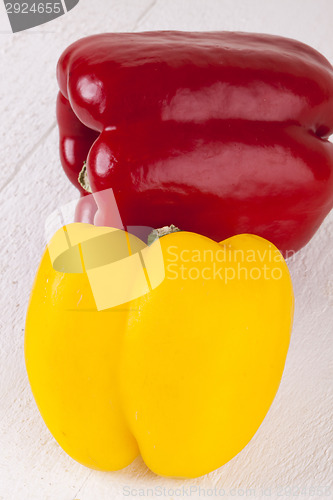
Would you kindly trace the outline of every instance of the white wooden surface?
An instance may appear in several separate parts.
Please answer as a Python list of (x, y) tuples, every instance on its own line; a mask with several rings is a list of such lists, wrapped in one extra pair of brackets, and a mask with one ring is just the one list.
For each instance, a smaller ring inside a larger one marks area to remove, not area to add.
[(0, 500), (94, 500), (131, 498), (136, 496), (169, 498), (203, 498), (210, 496), (217, 498), (333, 498), (332, 432), (333, 280), (333, 212), (327, 219), (311, 243), (289, 263), (296, 295), (296, 313), (291, 345), (283, 378), (278, 394), (264, 422), (251, 442), (237, 457), (220, 469), (200, 479), (188, 481), (162, 479), (149, 472), (139, 458), (124, 471), (109, 473), (92, 471), (76, 463), (64, 453), (50, 435), (38, 412), (30, 391), (24, 365), (23, 346), (25, 313), (31, 285), (44, 245), (44, 221), (52, 209), (76, 197), (76, 191), (68, 182), (60, 167), (55, 120), (55, 103), (57, 88), (55, 69), (58, 57), (67, 45), (81, 36), (106, 31), (135, 31), (161, 29), (204, 30), (236, 30), (266, 32), (293, 37), (312, 45), (333, 62), (333, 1), (329, 0), (80, 0), (79, 5), (66, 15), (41, 27), (14, 35), (9, 33), (9, 24), (1, 2), (0, 9), (0, 50), (1, 72), (0, 83), (1, 191), (0, 206), (1, 214), (0, 419)]

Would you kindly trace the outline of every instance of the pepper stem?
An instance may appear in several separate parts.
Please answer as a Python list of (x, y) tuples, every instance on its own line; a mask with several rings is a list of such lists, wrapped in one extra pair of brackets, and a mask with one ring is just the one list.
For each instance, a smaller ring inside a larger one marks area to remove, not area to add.
[(179, 228), (172, 224), (169, 226), (165, 226), (161, 228), (155, 229), (148, 235), (148, 239), (147, 244), (150, 245), (155, 241), (160, 238), (168, 234), (181, 231)]
[(92, 193), (92, 189), (91, 189), (87, 173), (87, 164), (85, 160), (83, 163), (83, 166), (80, 172), (78, 177), (78, 181), (82, 188), (86, 191), (90, 193)]

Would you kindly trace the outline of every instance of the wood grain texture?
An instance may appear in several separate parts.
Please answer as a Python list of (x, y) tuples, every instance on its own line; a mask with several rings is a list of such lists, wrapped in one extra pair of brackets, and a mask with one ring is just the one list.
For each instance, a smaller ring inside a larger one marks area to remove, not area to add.
[[(77, 194), (61, 170), (58, 154), (57, 133), (55, 122), (55, 103), (57, 88), (55, 69), (58, 57), (67, 45), (82, 36), (105, 31), (132, 31), (162, 29), (205, 30), (221, 29), (266, 32), (293, 37), (312, 45), (333, 62), (332, 0), (276, 0), (81, 0), (78, 6), (65, 16), (33, 30), (16, 34), (0, 34), (0, 52), (1, 64), (0, 95), (1, 177), (0, 181), (1, 233), (0, 262), (1, 281), (0, 360), (0, 500), (95, 500), (133, 498), (143, 492), (146, 498), (204, 498), (209, 495), (218, 498), (333, 498), (332, 471), (333, 334), (333, 212), (329, 216), (308, 246), (288, 262), (294, 283), (296, 299), (296, 314), (291, 344), (283, 379), (277, 396), (266, 418), (254, 438), (242, 452), (222, 468), (202, 478), (186, 481), (160, 478), (148, 471), (140, 458), (125, 470), (113, 473), (91, 471), (76, 463), (65, 454), (53, 439), (42, 421), (31, 394), (24, 366), (23, 345), (25, 315), (31, 286), (44, 246), (44, 225), (46, 217), (59, 206), (75, 198)], [(319, 488), (331, 488), (321, 495)], [(291, 496), (288, 487), (295, 487)]]

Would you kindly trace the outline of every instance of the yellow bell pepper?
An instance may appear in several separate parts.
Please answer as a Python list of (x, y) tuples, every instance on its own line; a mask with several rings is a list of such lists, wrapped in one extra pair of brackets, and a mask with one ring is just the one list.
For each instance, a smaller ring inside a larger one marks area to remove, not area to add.
[[(196, 233), (176, 232), (164, 236), (145, 249), (146, 268), (154, 258), (157, 244), (161, 246), (164, 263), (165, 277), (158, 286), (126, 303), (98, 310), (80, 248), (80, 236), (67, 258), (76, 272), (66, 272), (54, 269), (50, 256), (52, 245), (60, 237), (58, 232), (46, 249), (34, 282), (27, 315), (25, 345), (26, 366), (33, 394), (45, 423), (62, 448), (77, 461), (91, 468), (102, 470), (115, 470), (128, 466), (140, 452), (149, 469), (162, 476), (197, 477), (218, 468), (235, 456), (252, 438), (267, 413), (280, 383), (289, 344), (293, 316), (294, 298), (288, 269), (280, 253), (271, 243), (257, 236), (239, 234), (219, 244)], [(92, 238), (103, 230), (90, 225), (73, 224), (67, 226), (66, 231)], [(66, 269), (66, 263), (58, 261), (58, 267)], [(146, 247), (138, 241), (137, 249)]]

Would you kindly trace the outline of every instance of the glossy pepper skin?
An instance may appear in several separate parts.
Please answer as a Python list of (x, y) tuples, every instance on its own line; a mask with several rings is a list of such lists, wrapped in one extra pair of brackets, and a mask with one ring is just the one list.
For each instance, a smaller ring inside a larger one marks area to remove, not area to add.
[[(159, 239), (164, 260), (165, 277), (159, 286), (129, 302), (98, 311), (88, 278), (86, 257), (83, 266), (77, 246), (81, 244), (81, 255), (86, 256), (87, 245), (91, 252), (89, 259), (107, 255), (97, 244), (99, 235), (110, 228), (83, 224), (72, 224), (65, 227), (68, 238), (76, 244), (62, 260), (63, 272), (54, 268), (50, 257), (52, 248), (62, 230), (54, 236), (44, 254), (34, 282), (27, 314), (25, 340), (25, 357), (31, 388), (44, 421), (57, 441), (70, 456), (86, 466), (101, 470), (117, 470), (130, 464), (139, 453), (150, 469), (159, 475), (178, 477), (197, 477), (220, 467), (238, 453), (250, 440), (262, 422), (274, 398), (280, 382), (289, 345), (294, 306), (294, 297), (288, 268), (281, 255), (267, 240), (251, 235), (238, 235), (220, 243), (195, 233), (175, 232)], [(153, 242), (145, 256), (145, 264), (149, 269), (154, 260), (157, 242)], [(108, 258), (113, 262), (114, 245), (107, 245)], [(129, 281), (136, 286), (137, 275), (132, 274)], [(105, 276), (105, 259), (100, 276)]]
[(63, 166), (72, 181), (79, 187), (76, 176), (82, 167), (82, 160), (87, 155), (87, 174), (93, 192), (112, 187), (124, 224), (160, 227), (172, 223), (185, 230), (204, 234), (217, 241), (244, 232), (257, 234), (273, 242), (285, 255), (290, 250), (297, 251), (309, 241), (333, 206), (333, 146), (327, 139), (333, 130), (333, 69), (329, 62), (317, 51), (298, 41), (270, 35), (226, 32), (164, 32), (104, 34), (81, 39), (65, 50), (58, 63), (57, 73), (60, 90), (58, 117), (61, 141), (60, 147)]

